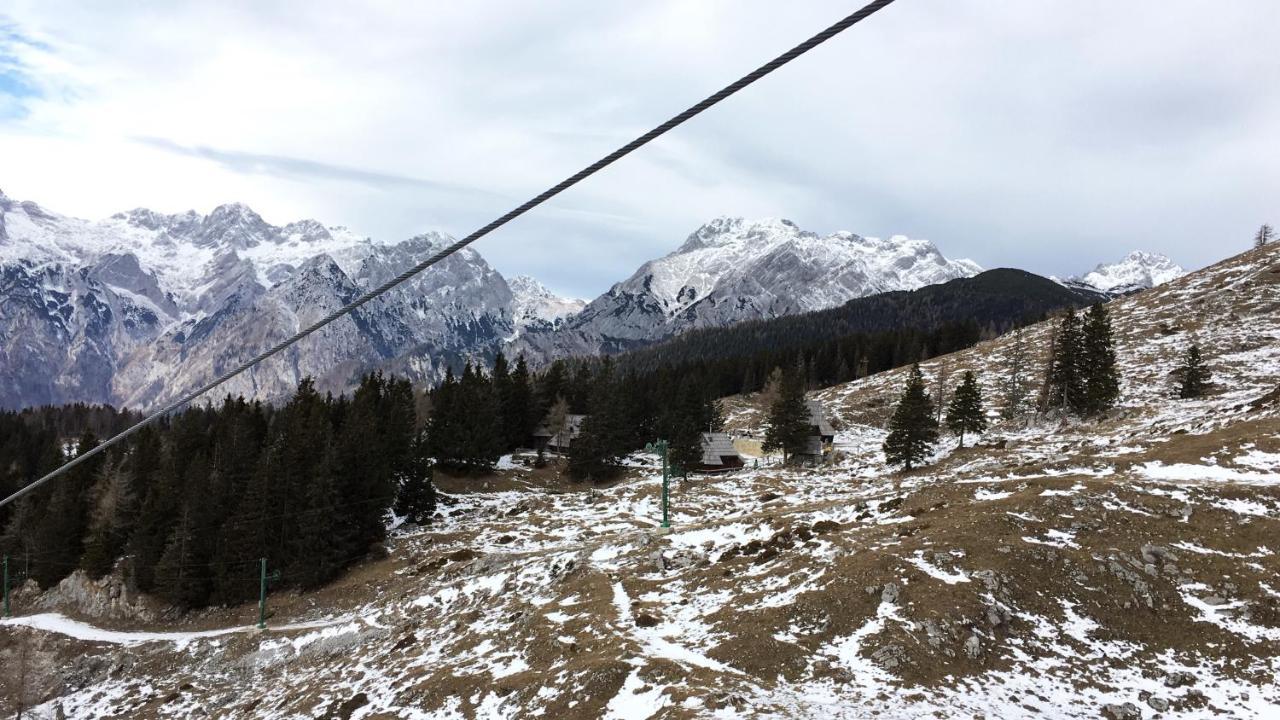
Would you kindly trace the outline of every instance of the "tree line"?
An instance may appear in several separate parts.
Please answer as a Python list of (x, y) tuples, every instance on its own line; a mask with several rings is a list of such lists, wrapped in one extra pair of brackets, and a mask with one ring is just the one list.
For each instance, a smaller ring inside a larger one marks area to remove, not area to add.
[[(3, 510), (0, 546), (11, 558), (12, 568), (48, 588), (79, 568), (95, 579), (118, 567), (130, 585), (184, 607), (237, 603), (257, 597), (259, 558), (279, 573), (279, 587), (313, 588), (330, 580), (385, 539), (387, 511), (395, 504), (400, 513), (424, 521), (434, 510), (431, 468), (410, 383), (375, 374), (364, 377), (350, 398), (318, 394), (309, 379), (302, 381), (291, 399), (279, 409), (229, 396), (219, 405), (192, 407), (138, 431), (124, 442), (78, 466)], [(0, 414), (0, 466), (11, 490), (98, 446), (97, 433), (86, 425), (73, 445), (64, 445), (66, 419), (75, 409)]]

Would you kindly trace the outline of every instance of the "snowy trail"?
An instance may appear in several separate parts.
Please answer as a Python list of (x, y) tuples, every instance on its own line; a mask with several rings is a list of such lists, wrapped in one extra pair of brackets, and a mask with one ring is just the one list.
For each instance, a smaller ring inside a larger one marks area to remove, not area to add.
[[(65, 635), (81, 640), (129, 646), (152, 642), (186, 643), (194, 640), (240, 633), (257, 632), (256, 626), (244, 626), (203, 631), (179, 632), (133, 632), (102, 629), (83, 622), (71, 619), (59, 613), (44, 613), (33, 615), (16, 617), (0, 620), (0, 626), (20, 626)], [(290, 631), (326, 627), (351, 621), (352, 615), (331, 619), (270, 626), (267, 631)]]

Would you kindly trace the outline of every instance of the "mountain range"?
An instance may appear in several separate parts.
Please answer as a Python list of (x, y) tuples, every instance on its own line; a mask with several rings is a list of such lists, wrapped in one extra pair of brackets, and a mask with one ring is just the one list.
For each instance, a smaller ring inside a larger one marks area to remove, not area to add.
[[(171, 215), (140, 208), (94, 222), (70, 217), (0, 194), (0, 368), (0, 408), (83, 401), (150, 409), (217, 376), (388, 279), (454, 239), (434, 231), (397, 242), (380, 241), (310, 219), (273, 226), (244, 204), (221, 205), (205, 216), (193, 211)], [(842, 231), (822, 237), (785, 220), (715, 219), (693, 232), (675, 252), (650, 262), (591, 302), (558, 297), (531, 277), (505, 278), (472, 249), (465, 249), (225, 386), (224, 391), (272, 399), (292, 389), (302, 376), (313, 375), (322, 390), (345, 391), (363, 372), (382, 369), (429, 382), (469, 358), (487, 359), (500, 350), (525, 353), (537, 364), (568, 355), (610, 353), (644, 346), (689, 330), (815, 311), (878, 293), (914, 289), (972, 275), (982, 270), (970, 260), (947, 260), (931, 242), (899, 236), (879, 240)], [(1075, 282), (1109, 291), (1159, 283), (1182, 272), (1164, 257), (1137, 252), (1116, 266), (1101, 266)]]

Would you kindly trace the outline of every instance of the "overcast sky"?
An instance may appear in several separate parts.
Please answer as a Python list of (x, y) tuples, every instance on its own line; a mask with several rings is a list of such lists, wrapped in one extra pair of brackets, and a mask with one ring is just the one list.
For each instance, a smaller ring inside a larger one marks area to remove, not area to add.
[[(948, 256), (1060, 275), (1075, 274), (1139, 248), (1166, 253), (1186, 267), (1199, 267), (1245, 247), (1260, 222), (1280, 223), (1280, 5), (1275, 0), (903, 0), (476, 246), (502, 273), (531, 273), (559, 292), (590, 298), (631, 273), (641, 262), (673, 250), (696, 226), (717, 215), (788, 217), (807, 230), (928, 237)], [(461, 236), (852, 10), (857, 2), (751, 0), (640, 2), (479, 0), (465, 3), (191, 2), (106, 3), (8, 0), (0, 11), (0, 189), (66, 214), (97, 218), (140, 205), (172, 213), (243, 200), (276, 225), (306, 216), (393, 240), (435, 228)]]

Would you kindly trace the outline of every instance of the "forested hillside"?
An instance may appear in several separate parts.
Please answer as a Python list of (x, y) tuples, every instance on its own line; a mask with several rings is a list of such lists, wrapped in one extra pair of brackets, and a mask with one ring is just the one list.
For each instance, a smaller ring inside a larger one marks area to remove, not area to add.
[[(279, 574), (278, 586), (310, 588), (330, 580), (386, 536), (385, 516), (402, 485), (420, 491), (414, 502), (430, 505), (429, 464), (419, 438), (413, 391), (408, 382), (369, 375), (350, 398), (319, 395), (306, 379), (288, 403), (278, 408), (228, 397), (221, 405), (191, 408), (134, 434), (128, 441), (82, 464), (0, 512), (0, 547), (11, 557), (16, 576), (27, 575), (46, 588), (81, 568), (94, 579), (112, 571), (118, 561), (130, 585), (184, 607), (240, 602), (257, 596), (260, 558)], [(5, 494), (97, 445), (100, 435), (117, 431), (134, 418), (103, 407), (74, 406), (0, 414), (0, 465)], [(65, 443), (72, 432), (80, 437), (73, 445)]]

